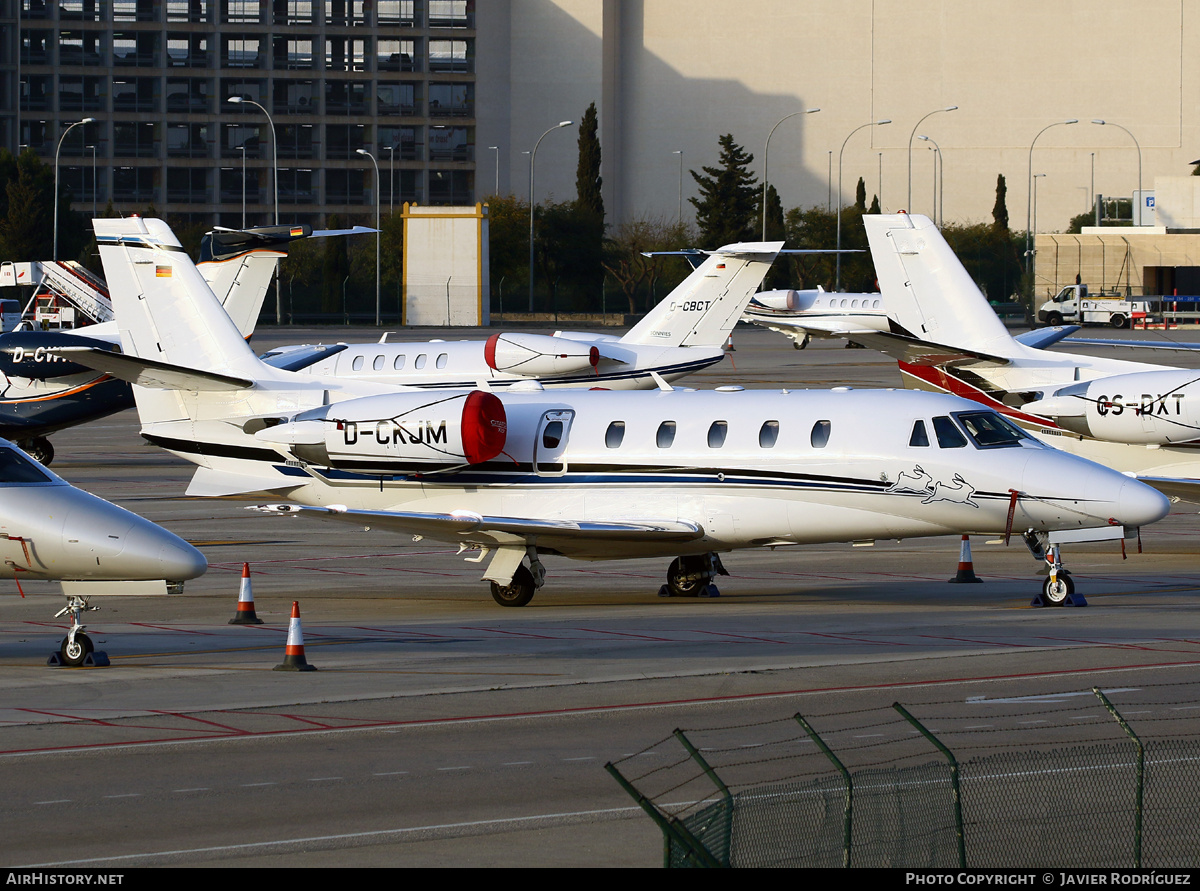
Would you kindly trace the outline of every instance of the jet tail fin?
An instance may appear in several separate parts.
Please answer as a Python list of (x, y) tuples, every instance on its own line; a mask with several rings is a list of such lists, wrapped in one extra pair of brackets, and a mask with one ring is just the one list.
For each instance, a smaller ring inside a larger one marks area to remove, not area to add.
[(971, 351), (1009, 358), (1019, 350), (1004, 325), (931, 220), (921, 214), (864, 215), (864, 221), (878, 280), (888, 315), (907, 333), (919, 339)]
[(731, 244), (711, 253), (686, 279), (659, 303), (620, 340), (624, 344), (652, 344), (667, 347), (685, 346), (716, 347), (723, 345), (783, 245), (783, 242), (751, 243)]

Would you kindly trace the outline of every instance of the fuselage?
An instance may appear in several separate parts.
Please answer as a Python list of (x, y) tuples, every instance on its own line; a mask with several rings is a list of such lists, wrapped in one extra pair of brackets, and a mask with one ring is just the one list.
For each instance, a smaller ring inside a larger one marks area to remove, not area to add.
[[(703, 526), (703, 538), (667, 548), (657, 542), (612, 548), (583, 540), (554, 546), (555, 552), (586, 559), (620, 558), (636, 554), (695, 553), (755, 546), (1004, 531), (1014, 489), (1019, 492), (1012, 528), (1045, 530), (1149, 523), (1166, 514), (1164, 497), (1117, 473), (1048, 448), (1010, 427), (994, 443), (970, 431), (998, 417), (964, 400), (913, 392), (851, 391), (731, 391), (678, 390), (629, 393), (566, 391), (498, 394), (506, 416), (507, 436), (501, 455), (478, 464), (428, 459), (422, 449), (437, 425), (422, 423), (408, 396), (378, 395), (311, 410), (299, 417), (321, 420), (331, 431), (330, 454), (320, 466), (296, 456), (311, 453), (263, 438), (286, 439), (281, 427), (256, 439), (227, 421), (143, 424), (147, 438), (204, 467), (262, 479), (266, 469), (275, 477), (269, 491), (304, 504), (366, 510), (446, 512), (465, 510), (485, 515), (601, 522), (680, 520)], [(405, 435), (397, 437), (397, 406), (402, 399)]]

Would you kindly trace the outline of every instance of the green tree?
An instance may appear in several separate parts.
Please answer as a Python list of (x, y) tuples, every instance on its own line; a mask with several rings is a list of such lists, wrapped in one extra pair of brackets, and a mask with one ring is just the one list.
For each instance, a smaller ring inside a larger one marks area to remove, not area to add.
[[(54, 233), (54, 176), (52, 166), (42, 162), (33, 150), (27, 149), (14, 161), (8, 152), (0, 152), (0, 178), (4, 185), (0, 221), (0, 259), (16, 261), (49, 259), (53, 251)], [(76, 258), (83, 250), (88, 239), (83, 216), (70, 209), (71, 195), (69, 189), (59, 187), (58, 256), (64, 259)]]
[(733, 141), (732, 133), (719, 137), (720, 153), (718, 167), (702, 167), (705, 176), (689, 170), (699, 188), (700, 196), (688, 198), (697, 210), (696, 219), (701, 245), (713, 248), (754, 238), (754, 222), (760, 213), (759, 191), (756, 187), (757, 180), (748, 169), (754, 158)]
[(524, 296), (528, 290), (528, 237), (529, 203), (510, 194), (489, 199), (488, 207), (490, 287), (493, 313), (510, 313), (524, 311), (526, 306)]
[(598, 300), (604, 274), (602, 266), (605, 210), (601, 190), (601, 148), (597, 133), (599, 124), (594, 101), (585, 112), (579, 126), (577, 176), (577, 198), (569, 213), (559, 216), (566, 227), (562, 233), (570, 243), (572, 254), (567, 264), (574, 289), (579, 291), (575, 302)]
[(605, 215), (605, 210), (601, 190), (602, 183), (601, 170), (601, 147), (598, 137), (598, 118), (595, 103), (589, 105), (584, 114), (579, 127), (578, 148), (579, 153), (576, 178), (577, 200), (581, 210), (598, 218), (602, 228)]
[[(351, 266), (348, 241), (347, 237), (330, 237), (325, 239), (322, 248), (321, 287), (321, 312), (332, 314), (342, 312), (344, 301), (348, 311), (349, 301), (349, 284), (347, 280), (351, 273)], [(327, 226), (331, 229), (346, 228), (345, 224), (339, 215), (333, 214), (327, 218)]]
[(690, 274), (689, 265), (680, 257), (656, 256), (646, 257), (646, 253), (683, 250), (695, 245), (696, 234), (688, 225), (677, 221), (667, 222), (660, 218), (644, 217), (627, 221), (618, 226), (607, 241), (604, 260), (604, 268), (620, 288), (628, 303), (628, 311), (632, 314), (647, 310), (656, 299)]
[[(782, 203), (774, 185), (768, 184), (766, 199), (766, 227), (765, 232), (767, 241), (784, 241), (786, 246), (787, 234)], [(786, 258), (782, 256), (775, 261), (765, 277), (763, 288), (767, 290), (783, 289), (789, 287), (793, 277), (793, 272)]]
[(1003, 174), (999, 174), (997, 179), (996, 192), (996, 197), (992, 213), (994, 230), (1007, 232), (1009, 228), (1009, 216), (1006, 204), (1007, 187), (1005, 178)]
[(865, 180), (860, 176), (856, 188), (856, 197), (854, 207), (858, 214), (865, 213), (867, 209)]

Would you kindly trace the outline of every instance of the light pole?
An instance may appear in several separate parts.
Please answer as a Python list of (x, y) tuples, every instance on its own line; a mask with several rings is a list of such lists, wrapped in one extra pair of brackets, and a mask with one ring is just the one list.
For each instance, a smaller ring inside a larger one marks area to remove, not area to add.
[(395, 145), (384, 147), (390, 152), (389, 183), (389, 215), (394, 214), (394, 159)]
[(499, 146), (488, 146), (488, 150), (491, 150), (495, 152), (495, 187), (494, 194), (499, 196), (499, 167), (500, 161), (499, 150)]
[(768, 175), (769, 143), (775, 131), (783, 122), (799, 115), (810, 114), (819, 112), (821, 108), (811, 108), (786, 115), (773, 126), (769, 132), (764, 145), (763, 189), (762, 202), (762, 240), (766, 242), (766, 207), (767, 197)]
[(277, 140), (273, 120), (265, 107), (253, 100), (240, 96), (231, 96), (227, 101), (233, 104), (250, 104), (261, 110), (267, 118), (271, 129), (271, 138), (273, 154), (273, 177), (275, 210), (274, 219), (275, 225), (279, 225), (278, 168)]
[(59, 194), (59, 156), (62, 144), (67, 134), (73, 129), (78, 126), (94, 122), (94, 118), (89, 117), (73, 123), (66, 128), (60, 137), (56, 150), (54, 174), (54, 220), (53, 243), (53, 253), (52, 260), (57, 261), (58, 229)]
[[(1122, 130), (1128, 134), (1133, 140), (1138, 153), (1138, 186), (1139, 200), (1143, 200), (1141, 195), (1142, 189), (1142, 155), (1139, 142), (1131, 131), (1121, 125), (1101, 119), (1093, 119), (1092, 123), (1098, 125), (1110, 125)], [(1140, 212), (1137, 219), (1141, 219)]]
[(530, 168), (529, 172), (530, 190), (529, 252), (529, 313), (534, 311), (534, 274), (535, 252), (534, 245), (535, 179), (535, 167), (536, 151), (542, 140), (547, 135), (555, 130), (574, 125), (574, 121), (569, 120), (560, 122), (549, 128), (538, 138), (533, 149), (530, 154)]
[(682, 194), (683, 172), (683, 150), (676, 150), (671, 153), (679, 156), (678, 185), (678, 222), (682, 223)]
[(92, 189), (93, 193), (93, 219), (97, 218), (97, 182), (96, 151), (97, 147), (94, 145), (89, 146), (85, 146), (85, 150), (90, 149), (92, 153), (93, 157), (92, 171), (93, 175)]
[(910, 134), (908, 145), (908, 191), (906, 208), (904, 209), (911, 211), (912, 203), (912, 143), (920, 124), (929, 117), (937, 113), (950, 112), (958, 109), (957, 105), (937, 109), (928, 113), (918, 120)]
[(376, 309), (375, 324), (378, 328), (381, 324), (381, 273), (380, 268), (381, 256), (380, 239), (381, 235), (380, 224), (380, 181), (378, 164), (374, 155), (364, 149), (356, 149), (356, 153), (368, 157), (372, 162), (375, 172), (376, 216)]
[(244, 144), (236, 147), (242, 153), (242, 225), (243, 231), (247, 226), (247, 213), (246, 190), (246, 148)]
[[(1034, 138), (1030, 145), (1028, 165), (1027, 202), (1027, 221), (1025, 254), (1026, 264), (1025, 268), (1027, 275), (1032, 267), (1031, 231), (1032, 223), (1032, 190), (1033, 186), (1032, 159), (1033, 150), (1038, 138), (1049, 129), (1061, 125), (1069, 125), (1079, 123), (1077, 118), (1052, 123), (1041, 129)], [(1029, 284), (1032, 288), (1032, 278)]]
[(1036, 229), (1036, 215), (1037, 193), (1037, 180), (1046, 176), (1045, 172), (1044, 173), (1034, 174), (1034, 181), (1032, 199), (1032, 224)]
[[(934, 192), (934, 209), (939, 230), (944, 224), (944, 158), (937, 143), (930, 137), (921, 134), (917, 138), (930, 143), (935, 153), (935, 166), (936, 180)], [(941, 196), (940, 203), (941, 207), (939, 210), (939, 195)]]
[(851, 137), (858, 131), (868, 127), (890, 124), (892, 119), (883, 119), (876, 121), (868, 122), (855, 128), (850, 133), (843, 142), (839, 154), (839, 175), (838, 179), (839, 187), (839, 196), (837, 218), (837, 246), (835, 284), (835, 291), (840, 291), (841, 247), (841, 221), (843, 205), (842, 198), (843, 157), (846, 145)]

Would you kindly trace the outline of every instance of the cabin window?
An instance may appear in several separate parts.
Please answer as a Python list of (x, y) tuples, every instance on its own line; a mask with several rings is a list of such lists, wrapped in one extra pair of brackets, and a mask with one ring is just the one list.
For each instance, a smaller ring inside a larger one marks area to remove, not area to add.
[(880, 307), (880, 303), (879, 299), (874, 299), (872, 302), (872, 308), (875, 309), (879, 309)]
[(396, 356), (393, 364), (394, 370), (398, 371), (403, 369), (405, 364), (405, 355), (401, 354)]
[(443, 353), (438, 355), (437, 359), (435, 364), (437, 369), (443, 369), (446, 367), (448, 359), (448, 354)]
[(383, 370), (385, 360), (383, 355), (378, 355), (374, 358), (373, 365), (373, 370), (378, 371)]
[(659, 426), (656, 437), (656, 443), (658, 448), (663, 449), (670, 448), (674, 441), (676, 430), (676, 422), (672, 421), (664, 421)]
[(936, 437), (941, 448), (961, 448), (967, 446), (967, 439), (948, 416), (933, 417), (933, 424)]
[(776, 420), (770, 420), (763, 423), (759, 432), (759, 446), (762, 448), (773, 448), (777, 441), (779, 433), (779, 422)]
[(365, 357), (360, 355), (355, 357), (352, 364), (352, 369), (355, 371), (361, 371), (364, 365)]
[(1018, 446), (1027, 435), (1021, 429), (1007, 419), (993, 411), (955, 413), (954, 417), (962, 424), (978, 448), (992, 448)]
[(424, 368), (427, 360), (427, 354), (419, 354), (416, 358), (414, 363), (414, 367), (419, 370)]
[(564, 431), (564, 425), (562, 421), (555, 420), (546, 424), (542, 434), (542, 444), (545, 449), (556, 449), (561, 442)]
[(614, 421), (609, 425), (605, 435), (605, 446), (610, 449), (615, 449), (620, 447), (622, 443), (625, 430), (625, 422), (621, 421)]
[(930, 444), (925, 424), (923, 420), (916, 420), (910, 436), (909, 447), (928, 447)]
[(726, 439), (728, 428), (728, 423), (722, 420), (713, 422), (708, 430), (707, 443), (709, 448), (717, 449), (722, 447)]
[(814, 425), (810, 434), (810, 442), (813, 448), (824, 448), (828, 442), (831, 430), (831, 422), (828, 420), (818, 420)]

